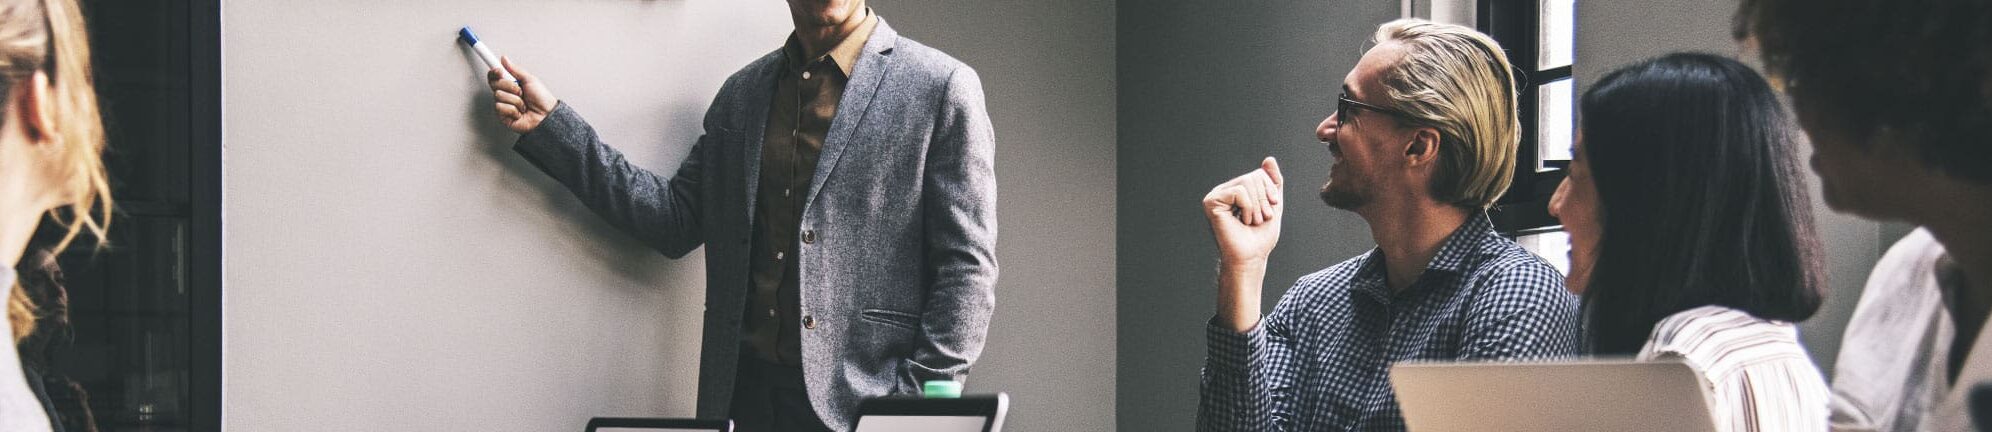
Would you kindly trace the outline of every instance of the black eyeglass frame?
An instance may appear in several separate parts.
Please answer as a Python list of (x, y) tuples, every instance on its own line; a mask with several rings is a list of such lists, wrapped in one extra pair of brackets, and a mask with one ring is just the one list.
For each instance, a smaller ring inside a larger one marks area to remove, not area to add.
[(1352, 106), (1394, 116), (1404, 120), (1416, 119), (1415, 118), (1401, 111), (1374, 105), (1358, 101), (1352, 99), (1345, 93), (1338, 95), (1337, 114), (1341, 116), (1341, 122), (1353, 122), (1353, 113), (1358, 112), (1349, 108)]

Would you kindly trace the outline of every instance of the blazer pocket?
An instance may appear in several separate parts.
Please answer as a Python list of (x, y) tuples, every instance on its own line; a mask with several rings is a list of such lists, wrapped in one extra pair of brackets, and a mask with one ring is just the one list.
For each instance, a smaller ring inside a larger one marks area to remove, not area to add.
[(872, 323), (915, 331), (919, 331), (920, 326), (918, 315), (904, 312), (880, 309), (865, 309), (860, 312), (861, 319)]

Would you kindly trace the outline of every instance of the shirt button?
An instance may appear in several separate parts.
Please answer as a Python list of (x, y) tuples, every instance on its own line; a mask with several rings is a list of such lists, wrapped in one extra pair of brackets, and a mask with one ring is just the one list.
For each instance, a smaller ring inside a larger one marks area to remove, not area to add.
[(783, 252), (776, 252), (774, 258), (778, 261), (782, 260), (785, 256)]
[(776, 309), (772, 308), (768, 309), (767, 313), (770, 318), (777, 317), (778, 313)]
[(809, 71), (803, 71), (801, 75), (802, 79), (806, 80), (811, 79), (812, 75), (813, 74)]
[(813, 230), (805, 230), (803, 233), (802, 239), (805, 244), (813, 244), (815, 237)]
[(803, 316), (803, 325), (805, 329), (814, 329), (816, 326), (816, 322), (813, 318), (813, 316)]
[(784, 188), (782, 191), (782, 195), (785, 197), (789, 197), (791, 194), (791, 188)]

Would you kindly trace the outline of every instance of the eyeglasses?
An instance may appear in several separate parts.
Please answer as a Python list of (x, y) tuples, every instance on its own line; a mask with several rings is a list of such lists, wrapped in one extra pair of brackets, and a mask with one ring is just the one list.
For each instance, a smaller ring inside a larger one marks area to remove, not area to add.
[(1357, 101), (1352, 99), (1345, 93), (1338, 95), (1337, 111), (1341, 116), (1342, 122), (1353, 122), (1353, 118), (1357, 112), (1359, 112), (1358, 108), (1365, 109), (1398, 117), (1407, 119), (1412, 117), (1401, 111), (1390, 109)]

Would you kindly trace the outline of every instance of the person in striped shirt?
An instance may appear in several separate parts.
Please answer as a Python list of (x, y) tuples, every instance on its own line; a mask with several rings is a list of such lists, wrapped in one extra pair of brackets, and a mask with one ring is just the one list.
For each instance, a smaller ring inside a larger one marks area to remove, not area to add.
[(1641, 360), (1681, 359), (1703, 373), (1711, 387), (1713, 415), (1720, 429), (1735, 431), (1823, 431), (1827, 427), (1829, 390), (1799, 340), (1794, 323), (1810, 318), (1821, 305), (1823, 282), (1808, 194), (1795, 154), (1796, 132), (1765, 79), (1735, 60), (1707, 54), (1678, 53), (1647, 60), (1606, 74), (1579, 101), (1581, 125), (1569, 174), (1552, 198), (1551, 209), (1572, 239), (1566, 287), (1582, 296), (1587, 347), (1595, 355), (1635, 355)]

